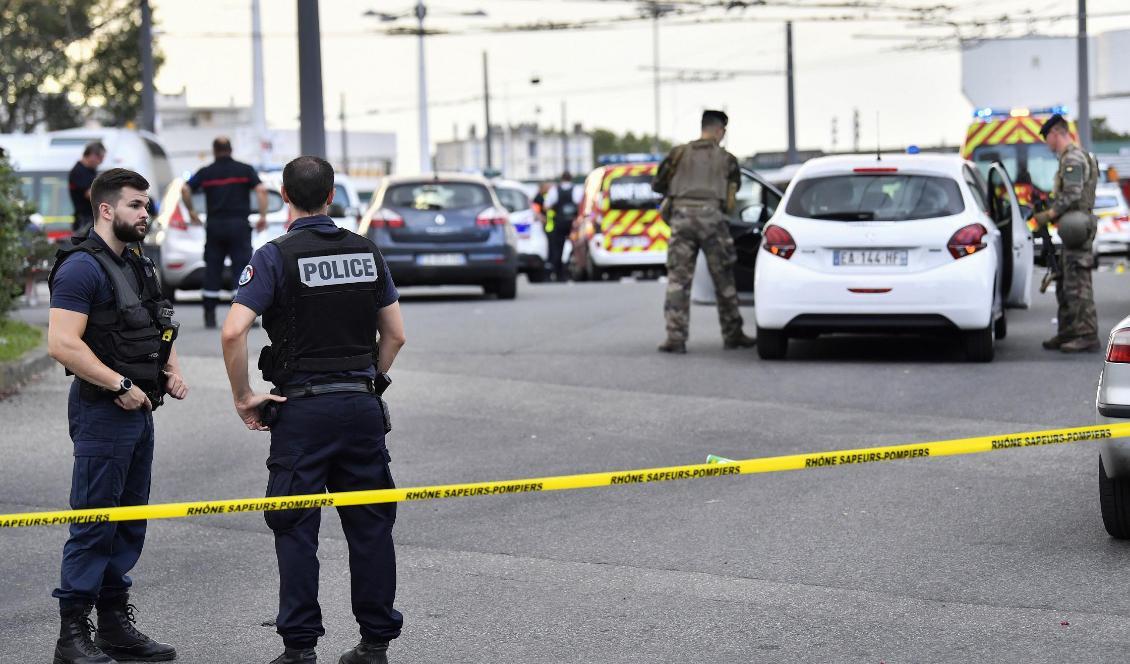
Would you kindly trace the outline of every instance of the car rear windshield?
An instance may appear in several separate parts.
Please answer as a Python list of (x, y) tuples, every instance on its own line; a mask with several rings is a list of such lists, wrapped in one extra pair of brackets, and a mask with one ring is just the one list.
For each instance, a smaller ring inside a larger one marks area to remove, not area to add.
[(502, 205), (506, 208), (508, 212), (516, 212), (525, 210), (530, 208), (530, 200), (522, 190), (513, 188), (505, 187), (496, 187), (495, 191)]
[(420, 182), (422, 183), (400, 184), (391, 186), (385, 196), (385, 205), (390, 207), (432, 211), (489, 206), (492, 202), (489, 190), (484, 186), (472, 183), (446, 182)]
[(648, 174), (623, 176), (612, 179), (609, 185), (607, 195), (611, 209), (647, 209), (656, 207), (661, 196), (652, 190), (653, 176)]
[(960, 189), (956, 181), (945, 177), (898, 174), (855, 174), (808, 178), (797, 183), (785, 210), (789, 215), (808, 218), (848, 221), (905, 221), (950, 216), (963, 212), (964, 205)]
[(1094, 208), (1098, 209), (1109, 208), (1115, 208), (1120, 207), (1117, 197), (1113, 196), (1100, 196), (1102, 195), (1096, 197)]

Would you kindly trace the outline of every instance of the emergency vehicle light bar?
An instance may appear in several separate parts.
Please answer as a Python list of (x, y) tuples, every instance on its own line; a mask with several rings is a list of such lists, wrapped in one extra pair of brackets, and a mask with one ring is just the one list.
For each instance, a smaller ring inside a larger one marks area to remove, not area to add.
[(597, 163), (602, 166), (616, 164), (642, 163), (651, 162), (660, 162), (664, 159), (664, 155), (660, 154), (640, 153), (629, 153), (625, 154), (612, 154), (600, 155), (597, 159)]
[(1045, 108), (1032, 108), (1022, 107), (1006, 108), (1006, 109), (986, 107), (975, 109), (974, 114), (975, 118), (983, 121), (987, 121), (993, 119), (1013, 117), (1048, 116), (1055, 114), (1065, 115), (1069, 112), (1066, 106), (1061, 105)]

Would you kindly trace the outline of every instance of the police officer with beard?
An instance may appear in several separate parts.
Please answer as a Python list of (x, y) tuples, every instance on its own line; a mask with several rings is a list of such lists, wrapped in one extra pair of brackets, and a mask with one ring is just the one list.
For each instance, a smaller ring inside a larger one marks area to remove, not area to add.
[[(224, 355), (237, 413), (250, 430), (271, 431), (268, 497), (393, 488), (384, 434), (390, 430), (387, 406), (379, 396), (390, 382), (386, 375), (405, 340), (396, 287), (378, 249), (369, 239), (337, 227), (325, 213), (334, 193), (333, 167), (321, 159), (304, 155), (284, 168), (282, 194), (296, 219), (286, 234), (259, 248), (239, 279), (240, 288), (222, 329)], [(341, 656), (339, 664), (386, 664), (388, 642), (400, 635), (402, 616), (393, 606), (396, 578), (392, 530), (396, 514), (396, 503), (338, 508), (348, 545), (353, 611), (360, 628), (361, 643)], [(314, 508), (266, 512), (265, 518), (274, 535), (280, 575), (280, 603), (276, 624), (286, 649), (272, 664), (314, 663), (316, 641), (324, 635), (317, 595), (319, 566), (317, 556), (320, 509)], [(271, 394), (255, 394), (249, 386), (247, 367), (247, 333), (258, 314), (272, 344), (262, 350), (258, 365), (266, 379), (276, 385)]]
[[(74, 456), (70, 505), (73, 510), (148, 504), (154, 448), (153, 408), (160, 404), (164, 393), (183, 400), (189, 390), (181, 376), (172, 342), (176, 329), (170, 304), (161, 298), (161, 289), (153, 263), (143, 256), (136, 243), (145, 237), (148, 226), (148, 182), (136, 172), (115, 168), (101, 174), (91, 184), (90, 197), (96, 219), (87, 237), (74, 237), (75, 246), (60, 250), (49, 280), (51, 291), (48, 337), (48, 353), (76, 377), (70, 389), (68, 413)], [(135, 628), (135, 606), (128, 601), (132, 583), (129, 574), (141, 555), (146, 529), (146, 521), (73, 524), (63, 551), (60, 586), (52, 593), (59, 601), (62, 624), (54, 655), (54, 664), (113, 664), (116, 658), (125, 661), (167, 661), (177, 657), (174, 647), (156, 642)], [(97, 606), (97, 629), (88, 618)]]

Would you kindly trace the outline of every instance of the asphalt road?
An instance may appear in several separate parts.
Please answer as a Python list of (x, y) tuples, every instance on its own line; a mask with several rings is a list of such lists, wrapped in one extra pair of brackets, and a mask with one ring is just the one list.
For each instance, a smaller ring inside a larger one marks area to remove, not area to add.
[[(1081, 444), (898, 463), (616, 488), (402, 504), (396, 531), (404, 635), (389, 650), (393, 662), (734, 662), (1125, 661), (1130, 642), (1130, 545), (1109, 539), (1098, 514), (1095, 447)], [(1033, 309), (1010, 312), (1010, 333), (991, 365), (966, 364), (956, 343), (941, 339), (883, 337), (833, 338), (797, 343), (786, 362), (759, 362), (754, 351), (723, 351), (714, 309), (696, 306), (687, 356), (661, 356), (663, 286), (655, 282), (560, 285), (523, 284), (515, 302), (482, 299), (471, 291), (407, 291), (403, 302), (409, 341), (393, 372), (391, 450), (397, 483), (406, 486), (702, 462), (708, 453), (740, 458), (1090, 424), (1100, 355), (1069, 356), (1043, 351), (1038, 342), (1052, 333), (1053, 297), (1037, 295)], [(278, 588), (272, 538), (259, 514), (151, 522), (146, 552), (134, 575), (142, 629), (177, 646), (185, 664), (268, 662), (282, 647), (272, 628)], [(232, 410), (216, 334), (202, 330), (199, 308), (185, 304), (180, 348), (191, 397), (157, 412), (158, 444), (152, 499), (156, 502), (258, 496), (265, 490), (267, 435), (245, 430)], [(59, 508), (66, 505), (71, 461), (65, 414), (66, 380), (58, 370), (0, 405), (0, 513)], [(0, 531), (0, 662), (49, 662), (57, 627), (54, 588), (65, 531), (41, 528)], [(335, 515), (326, 513), (322, 530), (322, 605), (328, 631), (318, 651), (329, 662), (358, 638), (350, 612), (344, 540)], [(1130, 309), (1130, 273), (1095, 275), (1102, 335)], [(46, 317), (43, 309), (24, 313), (32, 321)]]

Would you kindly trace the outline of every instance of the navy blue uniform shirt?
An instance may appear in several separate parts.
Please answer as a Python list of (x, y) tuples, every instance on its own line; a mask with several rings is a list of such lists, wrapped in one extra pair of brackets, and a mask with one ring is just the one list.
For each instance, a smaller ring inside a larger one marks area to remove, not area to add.
[(74, 209), (74, 217), (88, 220), (93, 218), (92, 202), (85, 196), (97, 176), (96, 170), (87, 167), (80, 161), (75, 164), (68, 175), (68, 190)]
[(257, 172), (252, 166), (235, 160), (229, 156), (218, 158), (211, 164), (200, 169), (186, 182), (193, 192), (205, 191), (206, 213), (211, 218), (248, 218), (251, 213), (251, 192), (260, 182)]
[[(57, 269), (51, 289), (51, 307), (89, 315), (93, 308), (110, 303), (116, 298), (109, 277), (94, 257), (84, 251), (76, 251)], [(127, 277), (132, 275), (136, 292), (141, 293), (140, 282), (136, 271), (129, 267), (126, 259), (119, 255), (115, 255), (101, 238), (92, 229), (88, 236), (94, 238), (125, 270)]]
[[(261, 316), (268, 308), (286, 305), (279, 299), (282, 291), (279, 286), (285, 279), (284, 268), (281, 251), (273, 243), (269, 242), (255, 251), (250, 263), (240, 276), (238, 289), (233, 301), (246, 306)], [(308, 381), (323, 382), (339, 377), (364, 377), (375, 378), (375, 367), (367, 370), (324, 374), (309, 374), (297, 373), (291, 378), (290, 384), (301, 384)], [(330, 217), (323, 215), (295, 219), (288, 232), (303, 229), (311, 229), (335, 233), (339, 228)], [(383, 288), (378, 298), (378, 310), (396, 303), (400, 297), (386, 263), (383, 278)]]

